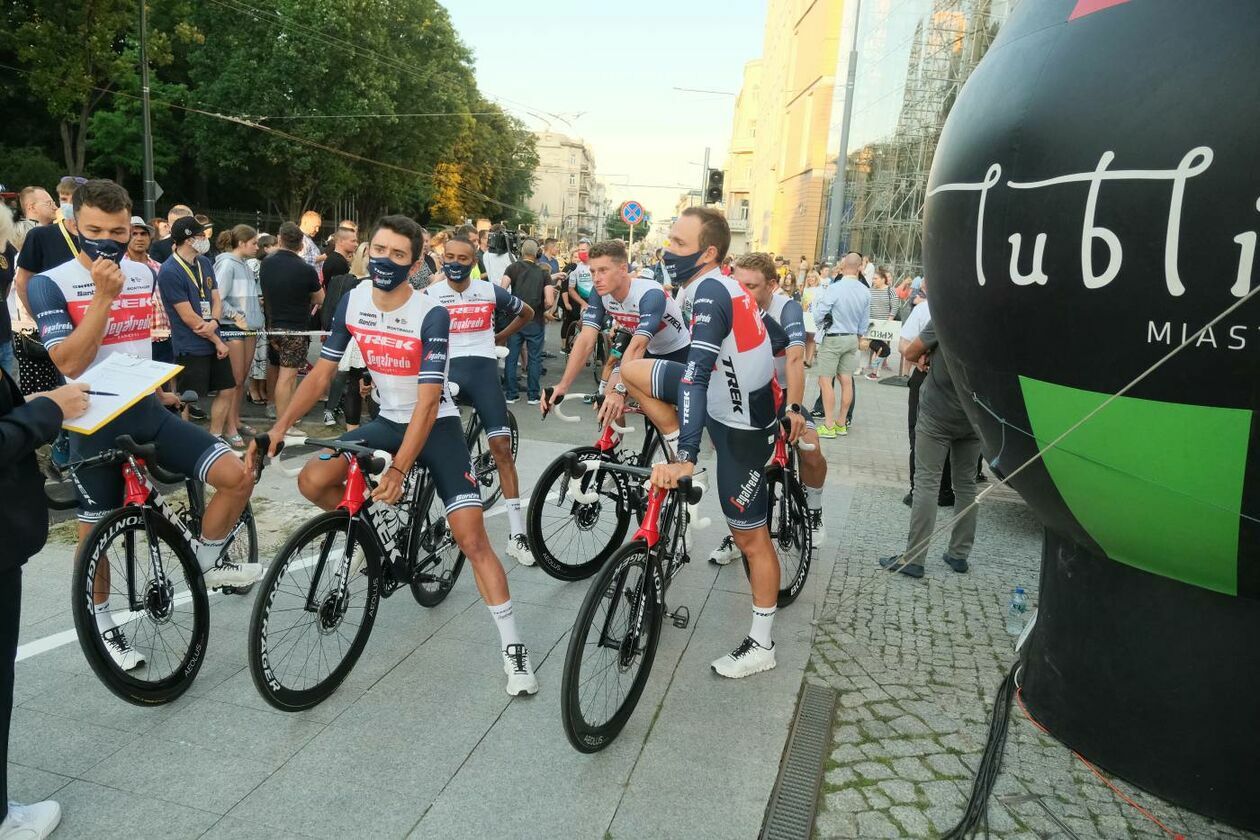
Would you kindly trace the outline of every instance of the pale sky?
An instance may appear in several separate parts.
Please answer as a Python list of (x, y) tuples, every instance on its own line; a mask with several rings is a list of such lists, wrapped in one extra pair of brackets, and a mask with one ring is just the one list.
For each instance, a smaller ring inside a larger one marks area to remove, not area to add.
[(739, 93), (744, 63), (761, 55), (766, 0), (635, 0), (625, 3), (566, 0), (444, 0), (456, 29), (474, 53), (479, 89), (539, 131), (548, 125), (525, 109), (542, 114), (556, 131), (584, 139), (594, 152), (597, 177), (605, 183), (614, 207), (629, 198), (641, 201), (657, 220), (671, 216), (679, 193), (700, 186), (703, 149), (711, 146), (710, 166), (723, 166), (731, 132), (735, 96), (680, 92), (675, 87)]

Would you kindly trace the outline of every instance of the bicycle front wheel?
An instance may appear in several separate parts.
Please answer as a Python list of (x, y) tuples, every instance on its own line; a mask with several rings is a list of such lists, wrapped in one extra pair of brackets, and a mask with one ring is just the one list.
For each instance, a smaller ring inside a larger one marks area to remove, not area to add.
[[(227, 559), (242, 566), (259, 563), (259, 550), (256, 525), (251, 506), (248, 502), (238, 521), (239, 525), (235, 530), (225, 552)], [(222, 587), (220, 591), (226, 594), (244, 595), (249, 593), (256, 584), (249, 584), (241, 587)]]
[(354, 522), (345, 510), (336, 510), (314, 517), (296, 531), (284, 545), (262, 583), (262, 591), (254, 604), (249, 631), (249, 666), (256, 688), (270, 704), (283, 711), (297, 711), (315, 706), (332, 694), (346, 677), (363, 651), (374, 623), (380, 598), (379, 580), (370, 573), (369, 554), (379, 562), (372, 545), (353, 538)]
[(434, 607), (441, 603), (450, 593), (464, 566), (465, 556), (456, 544), (447, 521), (443, 503), (431, 486), (425, 492), (428, 504), (422, 504), (423, 516), (413, 523), (409, 537), (408, 555), (414, 565), (410, 586), (414, 598), (421, 606)]
[[(194, 554), (174, 525), (147, 508), (127, 507), (112, 512), (94, 526), (76, 554), (72, 586), (72, 613), (81, 649), (97, 677), (117, 696), (136, 705), (163, 704), (178, 698), (192, 683), (204, 660), (209, 634), (209, 601)], [(109, 605), (103, 614), (97, 611), (98, 601)]]
[(663, 610), (660, 570), (645, 542), (636, 540), (620, 549), (593, 581), (580, 610), (571, 633), (564, 666), (561, 691), (562, 719), (566, 735), (574, 748), (585, 754), (606, 748), (622, 730), (636, 706), (648, 679), (659, 641)]
[(780, 564), (780, 588), (777, 605), (784, 608), (794, 602), (804, 587), (810, 568), (812, 553), (812, 538), (803, 488), (793, 475), (780, 473), (778, 477), (770, 480), (768, 488), (769, 492), (770, 533)]
[[(622, 497), (622, 486), (614, 474), (602, 470), (594, 475), (587, 473), (576, 480), (569, 476), (565, 454), (552, 462), (540, 475), (531, 494), (526, 516), (526, 535), (531, 551), (545, 572), (562, 581), (582, 580), (594, 574), (623, 542), (630, 520), (629, 504)], [(605, 460), (601, 452), (593, 447), (582, 447), (571, 451), (581, 461)], [(573, 497), (574, 492), (593, 493), (599, 498), (582, 503)]]

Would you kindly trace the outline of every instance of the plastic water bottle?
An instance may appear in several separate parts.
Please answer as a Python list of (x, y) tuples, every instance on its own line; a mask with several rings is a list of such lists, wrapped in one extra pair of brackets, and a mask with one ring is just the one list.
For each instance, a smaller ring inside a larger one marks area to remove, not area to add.
[(1006, 623), (1006, 631), (1013, 636), (1018, 636), (1022, 631), (1025, 625), (1027, 609), (1027, 597), (1022, 587), (1015, 587), (1009, 602)]

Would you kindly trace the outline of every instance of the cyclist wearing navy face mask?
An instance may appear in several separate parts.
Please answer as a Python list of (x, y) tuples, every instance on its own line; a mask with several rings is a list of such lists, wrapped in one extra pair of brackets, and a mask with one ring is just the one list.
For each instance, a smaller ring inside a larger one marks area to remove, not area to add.
[[(316, 403), (331, 383), (339, 361), (353, 338), (372, 377), (380, 410), (378, 417), (339, 438), (395, 454), (393, 464), (380, 478), (372, 499), (394, 505), (402, 498), (404, 476), (416, 462), (428, 470), (445, 507), (452, 536), (473, 567), (477, 585), (499, 629), (509, 695), (535, 694), (538, 689), (526, 648), (517, 632), (506, 576), (485, 531), (480, 494), (456, 409), (446, 384), (452, 315), (433, 298), (418, 292), (405, 282), (413, 264), (423, 256), (423, 237), (419, 225), (406, 216), (383, 217), (369, 239), (369, 277), (342, 297), (317, 363), (298, 388), (286, 410), (269, 432), (272, 456), (284, 433)], [(348, 470), (347, 458), (313, 458), (303, 469), (298, 482), (301, 493), (324, 510), (332, 510), (340, 503)], [(472, 262), (448, 261), (449, 276), (465, 274)], [(259, 455), (252, 445), (248, 457), (250, 467)]]

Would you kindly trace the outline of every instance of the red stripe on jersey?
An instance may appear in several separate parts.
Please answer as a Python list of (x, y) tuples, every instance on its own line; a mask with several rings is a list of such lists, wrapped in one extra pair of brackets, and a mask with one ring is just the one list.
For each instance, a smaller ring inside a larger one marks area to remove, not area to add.
[(403, 376), (418, 376), (420, 370), (422, 346), (419, 338), (347, 325), (349, 330), (356, 341), (368, 369), (375, 373)]
[(733, 314), (732, 333), (735, 339), (738, 352), (745, 352), (760, 346), (766, 335), (765, 327), (760, 315), (759, 309), (749, 293), (745, 292), (737, 297), (732, 297), (732, 310)]
[[(102, 340), (102, 345), (149, 339), (151, 330), (152, 304), (151, 293), (119, 294), (112, 303), (105, 334)], [(73, 324), (77, 327), (85, 316), (92, 301), (88, 299), (68, 301), (68, 313)]]
[(618, 325), (627, 329), (632, 330), (638, 326), (639, 318), (637, 314), (625, 312), (611, 312), (611, 316)]
[(450, 315), (450, 333), (464, 333), (475, 332), (493, 329), (493, 315), (496, 305), (494, 301), (479, 301), (466, 303), (453, 303), (445, 305)]

